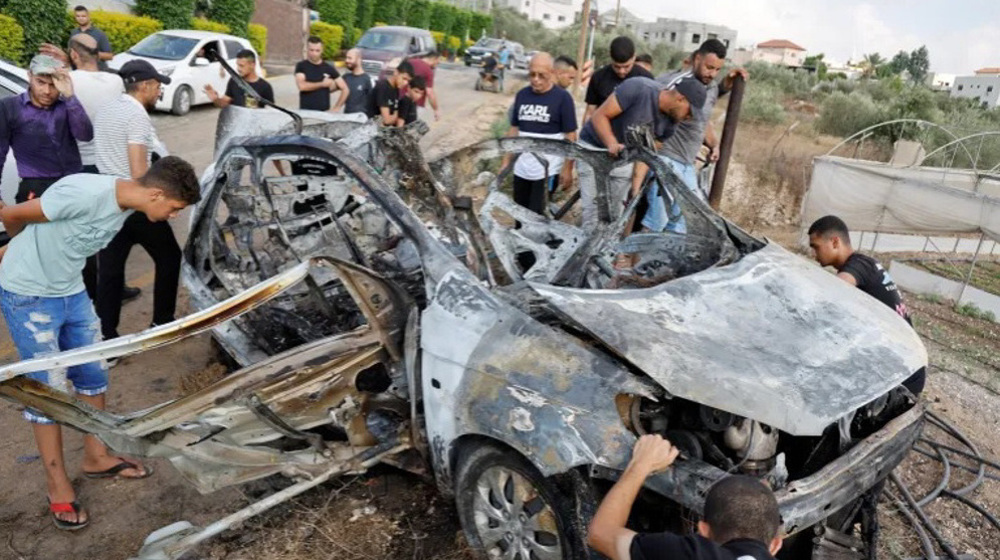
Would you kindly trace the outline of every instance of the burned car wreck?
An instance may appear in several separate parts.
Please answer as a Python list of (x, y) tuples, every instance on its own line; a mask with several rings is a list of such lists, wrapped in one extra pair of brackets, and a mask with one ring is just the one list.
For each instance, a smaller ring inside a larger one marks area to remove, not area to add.
[[(922, 428), (923, 407), (899, 385), (928, 360), (916, 333), (895, 313), (799, 257), (745, 233), (695, 198), (649, 150), (636, 149), (620, 160), (561, 141), (518, 138), (485, 141), (427, 165), (408, 131), (374, 131), (359, 123), (333, 134), (222, 137), (216, 162), (203, 178), (203, 199), (194, 212), (182, 275), (198, 313), (138, 335), (0, 368), (0, 395), (36, 408), (65, 424), (97, 435), (118, 452), (166, 458), (203, 493), (279, 473), (297, 483), (203, 529), (180, 523), (151, 535), (138, 558), (173, 558), (229, 526), (340, 474), (359, 472), (378, 461), (433, 478), (442, 492), (454, 497), (469, 543), (490, 557), (548, 560), (589, 557), (583, 532), (601, 494), (624, 468), (637, 435), (659, 432), (683, 449), (684, 459), (646, 482), (644, 529), (670, 526), (701, 511), (704, 495), (714, 482), (736, 471), (757, 476), (773, 485), (788, 536), (819, 524), (831, 534), (852, 531), (864, 493), (878, 484), (904, 458)], [(140, 352), (208, 329), (236, 364), (234, 371), (207, 389), (146, 411), (124, 415), (93, 411), (68, 395), (17, 376), (21, 373)], [(599, 224), (590, 230), (516, 206), (504, 186), (508, 171), (494, 164), (505, 154), (553, 153), (575, 160), (582, 188), (592, 189)], [(619, 213), (609, 183), (613, 167), (644, 160), (685, 215), (687, 234), (630, 232), (640, 196)], [(287, 176), (270, 173), (276, 160), (293, 169)], [(808, 557), (812, 540), (785, 553)], [(474, 202), (468, 186), (477, 183), (485, 197)]]

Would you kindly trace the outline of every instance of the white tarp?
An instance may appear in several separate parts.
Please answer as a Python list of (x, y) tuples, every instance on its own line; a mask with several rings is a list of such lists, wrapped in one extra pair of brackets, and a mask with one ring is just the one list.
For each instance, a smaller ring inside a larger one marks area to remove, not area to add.
[(978, 174), (973, 171), (923, 167), (899, 168), (882, 163), (827, 156), (815, 158), (811, 183), (803, 203), (802, 224), (805, 229), (820, 217), (832, 214), (844, 220), (852, 231), (866, 231), (929, 235), (983, 233), (996, 241), (1000, 241), (1000, 176)]

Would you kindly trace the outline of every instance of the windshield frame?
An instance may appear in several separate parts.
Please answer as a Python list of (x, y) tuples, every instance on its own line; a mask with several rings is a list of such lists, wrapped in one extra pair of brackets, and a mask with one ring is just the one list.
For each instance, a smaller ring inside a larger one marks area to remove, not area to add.
[[(167, 33), (159, 32), (148, 36), (125, 52), (134, 56), (161, 60), (174, 61), (182, 61), (189, 57), (196, 49), (201, 40)], [(157, 54), (152, 54), (138, 50), (147, 42), (151, 43), (156, 43), (162, 50), (162, 46), (170, 42), (175, 42), (181, 44), (190, 42), (190, 46), (183, 55), (178, 57), (168, 56), (163, 56), (163, 53)]]
[[(369, 30), (363, 34), (356, 45), (357, 48), (373, 50), (396, 52), (406, 52), (409, 48), (412, 38), (409, 34), (376, 29)], [(393, 42), (387, 45), (376, 46), (365, 44), (366, 38), (373, 38), (368, 42), (375, 41), (375, 35), (393, 37)]]

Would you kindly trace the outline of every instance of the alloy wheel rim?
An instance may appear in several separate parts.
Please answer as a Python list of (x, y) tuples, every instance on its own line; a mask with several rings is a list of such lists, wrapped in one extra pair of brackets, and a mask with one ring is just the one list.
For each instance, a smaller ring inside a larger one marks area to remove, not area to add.
[(473, 507), (475, 528), (484, 548), (491, 559), (514, 560), (562, 560), (563, 556), (555, 512), (540, 494), (537, 488), (524, 476), (508, 468), (496, 466), (488, 469), (479, 477), (474, 490)]

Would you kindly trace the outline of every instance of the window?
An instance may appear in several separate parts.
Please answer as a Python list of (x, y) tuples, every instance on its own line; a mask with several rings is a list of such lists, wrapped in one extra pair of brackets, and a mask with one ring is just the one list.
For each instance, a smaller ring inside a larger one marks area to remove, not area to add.
[(670, 42), (676, 42), (676, 32), (670, 32)]
[(718, 35), (714, 33), (710, 33), (708, 34), (707, 35), (708, 39), (717, 39), (718, 37)]
[(556, 19), (560, 22), (562, 22), (566, 21), (566, 20), (565, 16), (561, 15)]
[(644, 32), (643, 35), (643, 40), (648, 40), (649, 38), (649, 32)]
[(692, 44), (696, 44), (700, 43), (701, 39), (701, 35), (699, 34), (692, 34)]
[(728, 39), (724, 39), (726, 40), (723, 40), (724, 45), (728, 48), (730, 44), (730, 41)]
[(962, 91), (964, 89), (964, 85), (960, 84), (959, 84), (957, 88), (958, 91)]
[(991, 93), (993, 90), (993, 86), (988, 86), (987, 89), (987, 93)]
[(550, 18), (550, 14), (546, 13), (544, 14), (543, 15), (543, 20), (549, 20)]
[(230, 40), (225, 40), (224, 43), (226, 48), (227, 54), (227, 60), (231, 60), (235, 59), (237, 54), (242, 51), (245, 47), (240, 43), (236, 41)]

